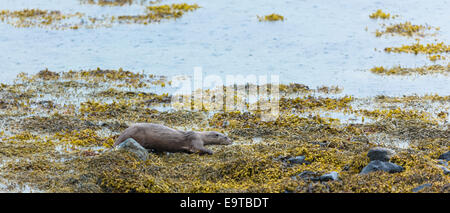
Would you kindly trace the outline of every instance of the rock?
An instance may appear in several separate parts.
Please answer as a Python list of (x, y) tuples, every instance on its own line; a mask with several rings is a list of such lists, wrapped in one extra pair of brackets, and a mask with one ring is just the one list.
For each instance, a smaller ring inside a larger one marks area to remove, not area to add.
[(394, 153), (394, 151), (390, 149), (380, 147), (377, 147), (370, 149), (367, 155), (371, 161), (379, 160), (380, 161), (389, 161), (392, 156)]
[(448, 167), (448, 162), (445, 160), (438, 160), (438, 162), (437, 163), (446, 167)]
[(442, 154), (441, 154), (438, 159), (447, 160), (445, 161), (450, 161), (450, 151), (447, 152)]
[(137, 157), (143, 161), (147, 160), (148, 154), (149, 154), (147, 150), (143, 147), (136, 141), (132, 138), (129, 138), (127, 139), (118, 145), (116, 147), (117, 150), (123, 150), (134, 153)]
[(349, 171), (350, 167), (349, 165), (345, 165), (342, 170), (343, 171)]
[(413, 189), (412, 188), (412, 192), (418, 192), (427, 187), (431, 187), (433, 185), (430, 183), (425, 183), (427, 184), (423, 184)]
[(380, 170), (383, 171), (391, 173), (403, 172), (404, 168), (396, 164), (389, 162), (377, 160), (373, 160), (375, 161), (371, 161), (366, 167), (364, 167), (360, 173), (361, 174), (367, 174), (371, 172), (380, 171)]
[(437, 167), (440, 167), (443, 171), (445, 175), (449, 175), (450, 174), (450, 170), (448, 169), (444, 166), (437, 165), (439, 166)]
[(292, 157), (286, 160), (290, 163), (293, 164), (310, 164), (310, 162), (305, 160), (306, 157), (304, 156), (295, 156), (297, 157)]
[(319, 177), (318, 178), (318, 174), (316, 172), (308, 171), (304, 171), (299, 174), (295, 176), (291, 177), (295, 180), (302, 179), (305, 181), (333, 181), (338, 180), (338, 173), (334, 171), (323, 175)]
[(319, 178), (320, 181), (334, 181), (338, 180), (338, 173), (335, 171), (328, 173), (321, 176)]

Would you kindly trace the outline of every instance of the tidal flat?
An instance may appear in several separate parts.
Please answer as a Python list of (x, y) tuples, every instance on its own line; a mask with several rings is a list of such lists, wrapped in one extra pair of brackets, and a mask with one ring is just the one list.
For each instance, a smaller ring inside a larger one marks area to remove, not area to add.
[[(0, 123), (2, 131), (0, 133), (1, 191), (58, 192), (411, 192), (416, 187), (430, 183), (422, 192), (450, 192), (450, 177), (440, 166), (438, 157), (449, 149), (449, 117), (450, 97), (437, 95), (359, 98), (344, 95), (339, 97), (339, 89), (325, 86), (315, 89), (299, 84), (280, 85), (280, 116), (274, 121), (262, 121), (259, 112), (191, 110), (177, 110), (170, 107), (170, 93), (164, 91), (171, 82), (163, 76), (149, 75), (122, 70), (103, 70), (99, 69), (59, 72), (44, 70), (35, 75), (20, 74), (14, 84), (2, 84), (0, 88)], [(215, 153), (207, 156), (181, 153), (150, 153), (146, 161), (140, 161), (132, 152), (114, 151), (112, 144), (121, 132), (130, 125), (139, 122), (149, 122), (162, 124), (182, 130), (215, 131), (223, 132), (234, 140), (234, 144), (229, 146), (209, 146)], [(380, 171), (362, 175), (361, 170), (370, 162), (366, 152), (373, 147), (385, 147), (396, 151), (390, 161), (404, 168), (403, 172), (395, 173)], [(333, 171), (339, 173), (339, 179), (332, 181), (317, 181), (301, 178), (300, 174), (308, 173), (317, 178)], [(296, 164), (286, 159), (304, 156), (307, 164)], [(146, 92), (143, 87), (157, 89), (160, 93)]]

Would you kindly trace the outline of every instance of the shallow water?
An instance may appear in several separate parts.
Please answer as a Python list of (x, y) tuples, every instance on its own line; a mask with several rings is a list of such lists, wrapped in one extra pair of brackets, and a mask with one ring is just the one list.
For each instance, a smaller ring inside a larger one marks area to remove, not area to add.
[[(37, 28), (15, 28), (5, 23), (0, 23), (0, 48), (3, 52), (0, 56), (0, 82), (11, 82), (19, 72), (34, 73), (46, 68), (53, 71), (63, 71), (83, 69), (108, 68), (116, 69), (122, 67), (127, 70), (172, 76), (182, 74), (193, 75), (193, 67), (199, 66), (203, 68), (204, 75), (213, 74), (251, 74), (262, 75), (279, 74), (281, 83), (293, 82), (302, 83), (314, 88), (323, 85), (338, 85), (344, 88), (343, 93), (355, 96), (424, 94), (435, 93), (442, 95), (450, 95), (449, 76), (436, 75), (404, 77), (389, 76), (385, 77), (372, 74), (369, 69), (375, 66), (388, 66), (399, 65), (413, 67), (431, 63), (424, 55), (398, 54), (388, 54), (382, 51), (386, 47), (414, 43), (413, 38), (387, 36), (380, 38), (374, 36), (375, 29), (382, 29), (378, 24), (410, 21), (414, 24), (426, 24), (441, 28), (438, 35), (421, 41), (450, 43), (449, 1), (442, 0), (428, 1), (391, 0), (387, 1), (361, 1), (357, 0), (339, 1), (310, 0), (298, 1), (291, 0), (271, 1), (230, 0), (226, 1), (210, 0), (194, 0), (187, 3), (198, 3), (202, 8), (187, 14), (180, 19), (163, 21), (159, 24), (141, 25), (117, 25), (110, 28), (85, 29), (60, 31)], [(56, 10), (67, 13), (83, 12), (91, 16), (137, 14), (142, 12), (143, 7), (139, 5), (120, 7), (101, 7), (93, 5), (82, 5), (76, 0), (59, 1), (55, 0), (42, 0), (38, 1), (24, 0), (0, 0), (0, 9), (17, 10), (28, 8)], [(397, 19), (385, 21), (369, 19), (368, 15), (378, 9), (401, 16)], [(258, 22), (256, 15), (265, 15), (276, 12), (287, 18), (284, 22), (268, 23)], [(163, 1), (164, 4), (180, 1)]]

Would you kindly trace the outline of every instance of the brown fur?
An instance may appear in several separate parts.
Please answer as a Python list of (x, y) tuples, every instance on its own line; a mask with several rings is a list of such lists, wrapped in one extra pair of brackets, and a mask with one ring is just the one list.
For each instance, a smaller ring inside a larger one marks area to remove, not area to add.
[(203, 154), (214, 154), (211, 150), (205, 148), (204, 145), (227, 145), (233, 142), (226, 136), (217, 132), (207, 132), (183, 131), (170, 128), (163, 125), (148, 123), (141, 123), (139, 124), (135, 124), (127, 128), (115, 141), (114, 146), (116, 146), (129, 138), (133, 138), (146, 149), (153, 149), (157, 151), (176, 152), (196, 153)]

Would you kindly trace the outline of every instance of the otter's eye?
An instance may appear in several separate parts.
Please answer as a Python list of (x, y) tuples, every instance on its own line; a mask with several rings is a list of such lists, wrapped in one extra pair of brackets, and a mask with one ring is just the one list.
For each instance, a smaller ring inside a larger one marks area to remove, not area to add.
[(219, 137), (219, 134), (215, 134), (215, 137)]

